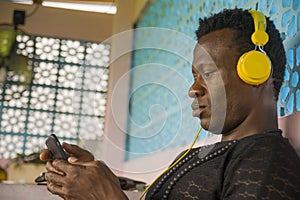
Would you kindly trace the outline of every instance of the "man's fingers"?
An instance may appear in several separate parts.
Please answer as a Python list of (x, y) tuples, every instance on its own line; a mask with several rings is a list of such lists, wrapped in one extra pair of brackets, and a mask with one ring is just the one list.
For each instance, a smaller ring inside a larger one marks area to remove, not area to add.
[(61, 196), (63, 198), (62, 190), (62, 186), (57, 185), (52, 182), (47, 182), (47, 187), (48, 191), (49, 191), (54, 194)]
[(64, 170), (59, 170), (59, 168), (57, 168), (57, 167), (53, 165), (53, 161), (50, 161), (46, 163), (46, 168), (47, 172), (53, 172), (62, 176), (65, 175), (63, 171)]
[(62, 145), (65, 150), (70, 153), (73, 153), (74, 149), (73, 145), (74, 147), (74, 145), (64, 142), (62, 142)]
[(70, 144), (63, 142), (62, 145), (65, 150), (69, 153), (69, 156), (79, 158), (77, 159), (84, 162), (87, 161), (92, 161), (94, 160), (94, 156), (88, 151), (83, 149), (76, 145)]
[(47, 160), (51, 159), (50, 151), (47, 149), (43, 150), (43, 151), (40, 155), (40, 160)]
[(71, 144), (64, 142), (63, 141), (62, 145), (65, 150), (70, 153), (74, 154), (81, 153), (82, 151), (86, 151), (85, 150), (76, 145)]
[(45, 175), (45, 176), (47, 183), (51, 183), (56, 185), (58, 186), (62, 186), (63, 184), (63, 176), (59, 174), (52, 172), (47, 172)]
[(67, 173), (68, 169), (68, 165), (69, 165), (67, 162), (67, 161), (61, 159), (57, 159), (53, 161), (52, 164), (54, 167), (55, 168), (60, 171), (63, 171)]

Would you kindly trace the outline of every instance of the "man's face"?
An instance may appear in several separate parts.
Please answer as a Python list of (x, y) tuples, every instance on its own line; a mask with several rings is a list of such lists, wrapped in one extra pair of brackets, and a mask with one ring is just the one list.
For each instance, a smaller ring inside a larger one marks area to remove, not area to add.
[(199, 39), (198, 43), (194, 50), (194, 57), (192, 71), (194, 79), (194, 82), (189, 91), (189, 96), (194, 99), (192, 106), (194, 117), (199, 117), (201, 121), (201, 126), (205, 129), (217, 134), (221, 133), (224, 134), (228, 133), (243, 123), (251, 111), (251, 108), (256, 102), (257, 93), (255, 87), (246, 84), (239, 78), (236, 72), (236, 66), (239, 55), (244, 52), (237, 52), (233, 46), (232, 41), (233, 32), (229, 29), (223, 29), (208, 34)]

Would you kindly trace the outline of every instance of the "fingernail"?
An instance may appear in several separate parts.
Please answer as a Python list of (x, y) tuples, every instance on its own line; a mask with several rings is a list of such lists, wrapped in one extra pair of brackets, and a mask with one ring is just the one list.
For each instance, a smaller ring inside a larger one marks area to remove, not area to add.
[(68, 160), (68, 162), (73, 163), (77, 162), (79, 160), (75, 157), (69, 157)]

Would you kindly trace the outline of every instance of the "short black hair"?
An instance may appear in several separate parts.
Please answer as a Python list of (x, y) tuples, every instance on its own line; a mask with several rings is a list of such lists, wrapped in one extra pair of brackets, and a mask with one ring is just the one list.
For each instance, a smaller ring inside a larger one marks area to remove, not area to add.
[[(199, 26), (197, 31), (196, 29), (196, 35), (198, 40), (203, 36), (211, 32), (227, 28), (234, 30), (233, 41), (234, 45), (241, 54), (254, 49), (254, 45), (251, 40), (251, 36), (254, 31), (254, 24), (253, 19), (251, 15), (248, 10), (244, 10), (239, 8), (233, 9), (226, 9), (222, 11), (207, 18), (199, 19)], [(283, 80), (286, 62), (285, 52), (282, 41), (279, 31), (275, 27), (273, 21), (268, 17), (266, 17), (267, 23), (266, 31), (269, 35), (269, 39), (268, 43), (264, 47), (265, 51), (271, 60), (273, 73), (272, 74), (273, 81), (274, 87), (274, 95), (276, 100), (278, 100), (278, 97)]]

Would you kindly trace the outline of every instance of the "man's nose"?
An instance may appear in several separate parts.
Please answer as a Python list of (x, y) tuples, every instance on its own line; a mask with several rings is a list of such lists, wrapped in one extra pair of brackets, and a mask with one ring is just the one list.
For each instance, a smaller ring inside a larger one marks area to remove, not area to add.
[(190, 88), (188, 92), (189, 97), (193, 98), (197, 97), (202, 96), (205, 94), (204, 88), (201, 86), (196, 87), (195, 82)]

